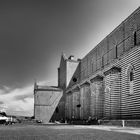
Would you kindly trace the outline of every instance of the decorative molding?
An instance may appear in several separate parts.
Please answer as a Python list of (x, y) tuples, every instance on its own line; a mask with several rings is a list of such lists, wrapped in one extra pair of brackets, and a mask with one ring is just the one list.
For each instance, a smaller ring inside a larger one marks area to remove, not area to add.
[(120, 72), (121, 72), (121, 68), (116, 66), (112, 66), (109, 70), (105, 71), (104, 74), (105, 76), (113, 72), (113, 73)]
[(104, 77), (100, 75), (97, 75), (93, 78), (89, 80), (93, 83), (95, 81), (103, 81), (103, 79)]

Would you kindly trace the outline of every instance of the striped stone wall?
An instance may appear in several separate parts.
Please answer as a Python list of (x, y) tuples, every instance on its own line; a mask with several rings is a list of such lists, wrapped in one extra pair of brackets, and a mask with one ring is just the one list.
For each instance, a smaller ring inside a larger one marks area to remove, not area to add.
[(81, 103), (80, 112), (80, 119), (88, 119), (90, 115), (90, 99), (91, 95), (90, 90), (90, 85), (86, 83), (87, 84), (82, 85), (80, 88), (80, 105)]
[(104, 90), (103, 83), (103, 79), (99, 79), (100, 78), (96, 79), (92, 80), (94, 79), (91, 80), (94, 82), (91, 82), (90, 87), (91, 92), (90, 103), (90, 114), (92, 118), (101, 118), (103, 117), (104, 101)]
[[(121, 103), (121, 112), (122, 118), (139, 118), (140, 116), (140, 48), (138, 47), (139, 48), (135, 49), (124, 56), (123, 57), (121, 61), (122, 69), (122, 86)], [(130, 64), (134, 67), (134, 83), (133, 88), (134, 92), (131, 96), (130, 94), (128, 77), (127, 73), (127, 69)]]
[(113, 61), (121, 56), (131, 49), (135, 46), (140, 44), (140, 8), (139, 8), (135, 11), (125, 20), (116, 28), (107, 36), (96, 46), (81, 60), (80, 71), (79, 80), (80, 78), (82, 82), (83, 81), (102, 69), (104, 67), (107, 65), (111, 64), (112, 62)]
[[(111, 119), (136, 119), (140, 117), (140, 45), (140, 8), (138, 8), (125, 20), (96, 46), (82, 59), (78, 67), (79, 69), (79, 74), (73, 75), (73, 77), (77, 77), (78, 81), (72, 85), (68, 87), (67, 91), (73, 91), (77, 86), (80, 87), (80, 105), (81, 103), (80, 112), (80, 119), (88, 119), (89, 116), (93, 117)], [(130, 65), (134, 68), (133, 79), (133, 84), (130, 83), (127, 70)], [(100, 75), (104, 78), (100, 81), (97, 81), (96, 76)], [(132, 89), (133, 91), (130, 95)], [(88, 82), (89, 84), (85, 84)], [(131, 85), (131, 90), (130, 86)]]
[(104, 100), (105, 98), (104, 103), (104, 118), (111, 118), (115, 119), (116, 118), (120, 118), (120, 104), (121, 88), (121, 74), (119, 72), (115, 72), (111, 71), (108, 75), (106, 75), (104, 79), (105, 84), (105, 88), (104, 95), (105, 93)]
[[(77, 102), (80, 97), (80, 105), (81, 105), (80, 110), (80, 119), (88, 119), (90, 115), (92, 118), (96, 118), (113, 119), (136, 119), (140, 117), (140, 64), (140, 46), (136, 46), (131, 49), (131, 50), (127, 51), (124, 55), (117, 59), (109, 65), (102, 69), (100, 72), (103, 76), (103, 80), (98, 80), (96, 79), (97, 75), (94, 76), (94, 78), (88, 78), (91, 82), (90, 84), (85, 83), (80, 86), (80, 92), (78, 92), (78, 94), (75, 92), (72, 93), (73, 97), (73, 100), (71, 104), (75, 104), (73, 105), (73, 109), (76, 113), (76, 109), (75, 107), (79, 102)], [(133, 92), (133, 94), (130, 94), (130, 85), (127, 72), (129, 65), (133, 66), (134, 70)], [(120, 70), (115, 70), (118, 68)]]

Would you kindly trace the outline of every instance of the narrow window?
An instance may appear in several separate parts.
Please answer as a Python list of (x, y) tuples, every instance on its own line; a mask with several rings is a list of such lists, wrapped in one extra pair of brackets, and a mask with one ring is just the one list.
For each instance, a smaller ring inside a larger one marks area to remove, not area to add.
[(134, 69), (132, 65), (131, 65), (129, 66), (128, 66), (127, 71), (128, 81), (129, 89), (129, 93), (131, 96), (134, 92), (133, 88), (134, 84)]
[(115, 46), (116, 58), (118, 58), (118, 51), (117, 53), (118, 49), (117, 51), (117, 45)]
[(136, 30), (134, 33), (134, 46), (136, 46), (137, 45), (137, 41), (136, 36), (137, 38), (136, 34)]
[(102, 64), (101, 64), (103, 68), (104, 66), (104, 57), (103, 56), (101, 58)]
[(131, 71), (130, 74), (130, 82), (134, 81), (133, 80), (133, 71)]
[(57, 106), (56, 111), (56, 113), (59, 113), (59, 108)]

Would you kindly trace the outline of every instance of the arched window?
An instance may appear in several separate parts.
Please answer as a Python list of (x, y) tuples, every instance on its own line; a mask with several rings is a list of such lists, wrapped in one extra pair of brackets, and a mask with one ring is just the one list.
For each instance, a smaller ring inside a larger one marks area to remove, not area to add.
[(110, 94), (111, 92), (111, 88), (108, 86), (105, 87), (105, 92), (106, 94)]
[(129, 93), (131, 96), (134, 92), (133, 88), (134, 84), (134, 67), (131, 65), (129, 65), (126, 72), (127, 72), (128, 81), (129, 87)]

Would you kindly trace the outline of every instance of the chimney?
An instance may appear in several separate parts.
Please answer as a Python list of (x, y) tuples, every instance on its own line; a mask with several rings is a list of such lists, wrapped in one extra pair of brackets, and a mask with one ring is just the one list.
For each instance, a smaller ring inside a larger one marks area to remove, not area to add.
[(73, 60), (74, 60), (74, 56), (72, 55), (70, 55), (68, 59)]

